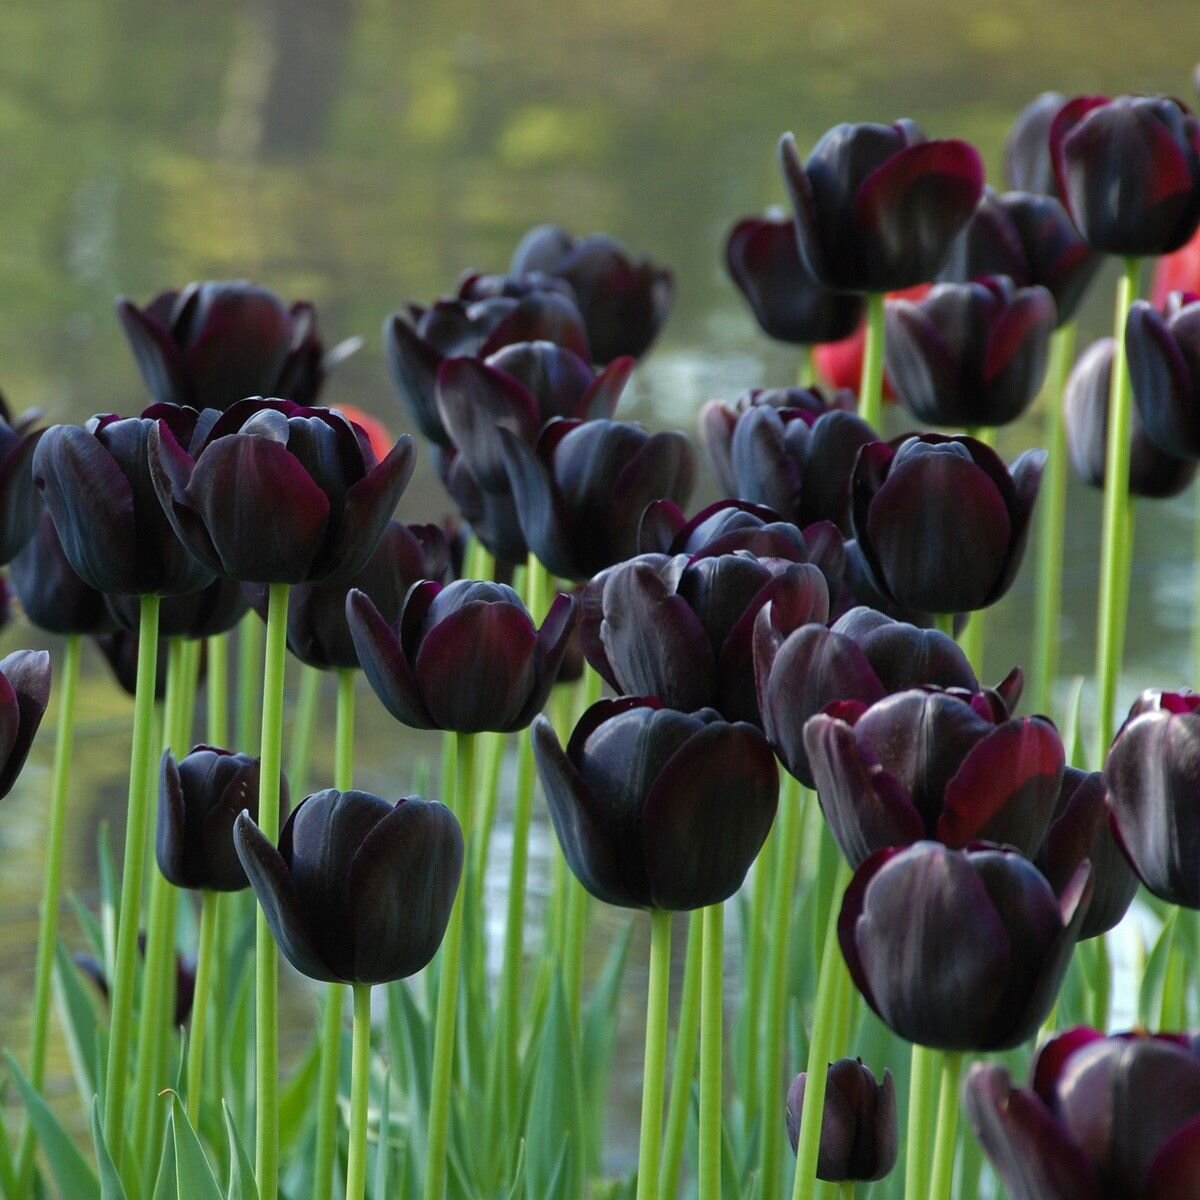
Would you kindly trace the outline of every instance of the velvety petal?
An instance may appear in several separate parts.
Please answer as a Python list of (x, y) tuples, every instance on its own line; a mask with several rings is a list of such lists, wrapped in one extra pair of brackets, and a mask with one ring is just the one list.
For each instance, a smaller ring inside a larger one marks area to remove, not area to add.
[(106, 628), (110, 620), (103, 596), (79, 577), (66, 559), (50, 512), (43, 507), (32, 538), (12, 562), (9, 577), (18, 596), (24, 616), (38, 629), (57, 634), (89, 634)]
[(510, 432), (502, 429), (499, 433), (502, 445), (505, 465), (522, 530), (530, 548), (550, 572), (562, 578), (575, 580), (583, 578), (589, 572), (581, 572), (576, 560), (568, 512), (549, 472), (535, 451)]
[(1200, 457), (1200, 411), (1187, 362), (1167, 323), (1156, 309), (1146, 302), (1138, 301), (1131, 308), (1127, 318), (1125, 341), (1134, 397), (1145, 433), (1164, 453), (1193, 458)]
[(1147, 1174), (1143, 1192), (1144, 1200), (1172, 1200), (1179, 1195), (1200, 1194), (1200, 1114), (1175, 1131), (1156, 1155)]
[[(778, 411), (768, 406), (754, 406), (741, 415), (734, 428), (730, 446), (730, 465), (735, 486), (731, 493), (758, 504), (765, 505), (780, 513), (798, 513), (800, 507), (802, 480), (799, 461), (790, 454), (785, 446), (783, 420)], [(807, 426), (800, 422), (801, 427), (807, 435)]]
[(870, 629), (863, 628), (856, 614), (871, 612), (857, 607), (833, 625), (834, 632), (844, 633), (858, 643), (886, 692), (894, 692), (917, 686), (932, 685), (943, 688), (961, 688), (974, 692), (978, 683), (968, 660), (956, 641), (947, 634), (937, 629), (922, 629), (904, 622), (881, 619)]
[(579, 309), (566, 295), (544, 291), (519, 298), (515, 306), (490, 331), (479, 347), (479, 356), (486, 357), (509, 345), (540, 341), (550, 342), (569, 350), (585, 361), (592, 361), (592, 349)]
[(835, 287), (844, 282), (832, 269), (832, 265), (823, 245), (818, 221), (816, 199), (793, 135), (790, 131), (782, 136), (777, 146), (777, 156), (795, 219), (798, 249), (802, 262), (812, 276), (827, 287)]
[(346, 619), (365, 675), (380, 701), (392, 716), (411, 728), (430, 729), (438, 727), (426, 707), (412, 669), (405, 655), (395, 628), (386, 622), (370, 599), (361, 591), (352, 588), (346, 599)]
[(862, 447), (874, 441), (877, 435), (866, 422), (855, 414), (838, 410), (832, 410), (818, 417), (811, 428), (803, 461), (800, 511), (801, 523), (806, 525), (814, 521), (831, 521), (844, 533), (850, 532), (850, 507), (851, 479), (858, 454)]
[(574, 634), (579, 624), (581, 606), (573, 596), (560, 593), (553, 600), (547, 615), (537, 633), (534, 652), (535, 683), (516, 721), (509, 729), (524, 729), (544, 708), (554, 685), (558, 680)]
[(684, 434), (673, 431), (654, 433), (623, 467), (612, 485), (612, 502), (608, 522), (609, 544), (607, 550), (613, 562), (631, 557), (636, 552), (640, 521), (646, 506), (654, 500), (667, 498), (684, 505), (693, 489), (696, 471), (695, 453), (690, 441)]
[(443, 426), (437, 406), (435, 387), (437, 371), (443, 356), (435, 347), (421, 337), (402, 315), (398, 313), (388, 318), (384, 325), (384, 347), (393, 383), (413, 420), (424, 436), (437, 445), (448, 447), (453, 443)]
[(169, 751), (164, 754), (160, 769), (155, 845), (157, 865), (163, 876), (173, 885), (181, 888), (198, 886), (199, 882), (189, 870), (190, 863), (186, 850), (186, 822), (183, 793), (176, 761)]
[(622, 394), (637, 361), (631, 356), (622, 356), (613, 360), (598, 373), (578, 405), (578, 411), (574, 414), (585, 420), (612, 419)]
[(1006, 140), (1004, 150), (1004, 174), (1009, 187), (1019, 191), (1055, 196), (1059, 190), (1049, 144), (1050, 129), (1055, 118), (1068, 99), (1060, 93), (1048, 91), (1040, 94), (1019, 113)]
[(117, 316), (147, 388), (154, 399), (159, 403), (192, 404), (192, 397), (188, 387), (182, 353), (166, 326), (148, 311), (140, 309), (126, 297), (118, 297), (115, 303)]

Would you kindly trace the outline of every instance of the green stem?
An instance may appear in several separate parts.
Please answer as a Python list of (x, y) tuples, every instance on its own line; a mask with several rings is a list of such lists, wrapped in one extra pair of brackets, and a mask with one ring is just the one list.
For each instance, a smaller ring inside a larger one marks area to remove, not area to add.
[(703, 935), (701, 999), (698, 1200), (721, 1200), (722, 1078), (724, 908), (721, 903), (703, 909)]
[(1108, 412), (1101, 556), (1101, 573), (1096, 652), (1098, 694), (1096, 752), (1101, 761), (1112, 737), (1123, 632), (1121, 618), (1128, 586), (1127, 565), (1129, 548), (1124, 545), (1129, 509), (1130, 432), (1132, 400), (1125, 345), (1125, 328), (1128, 311), (1137, 291), (1140, 261), (1133, 258), (1126, 260), (1117, 294), (1114, 327), (1115, 341)]
[[(458, 892), (441, 950), (436, 1011), (426, 1169), (424, 1183), (424, 1200), (443, 1200), (446, 1190), (448, 1146), (456, 1020), (458, 1001), (466, 887), (464, 882)], [(456, 734), (456, 769), (457, 815), (463, 830), (470, 830), (474, 783), (475, 734)]]
[(759, 1110), (766, 1117), (762, 1129), (762, 1195), (772, 1197), (780, 1195), (784, 1122), (776, 1118), (783, 1108), (786, 1085), (784, 1079), (787, 999), (791, 960), (791, 915), (797, 869), (800, 861), (804, 819), (800, 785), (790, 774), (785, 780), (781, 796), (777, 830), (779, 849), (770, 914), (770, 927), (774, 934), (768, 980), (762, 1095)]
[(839, 1200), (853, 1200), (855, 1189), (855, 1185), (853, 1180), (844, 1180), (838, 1186), (839, 1196)]
[(209, 745), (227, 749), (229, 737), (229, 655), (228, 634), (221, 633), (207, 638), (206, 705), (205, 736)]
[(905, 1200), (928, 1200), (929, 1164), (928, 1126), (937, 1072), (937, 1053), (914, 1043), (911, 1053), (910, 1082), (908, 1110), (905, 1173)]
[[(256, 913), (255, 947), (256, 965), (256, 1074), (256, 1176), (261, 1200), (277, 1200), (278, 1186), (278, 953), (261, 906)], [(289, 585), (272, 583), (269, 588), (264, 671), (263, 675), (259, 805), (258, 824), (264, 835), (273, 843), (278, 843), (280, 823), (280, 789), (287, 617)]]
[(314, 729), (318, 711), (323, 674), (320, 670), (305, 664), (302, 668), (291, 725), (287, 776), (292, 797), (296, 803), (307, 794), (308, 780)]
[[(29, 1080), (39, 1093), (44, 1084), (53, 972), (57, 939), (67, 805), (69, 793), (82, 636), (73, 633), (66, 641), (58, 690), (58, 717), (55, 735), (51, 799), (46, 836), (45, 862), (36, 966), (29, 1071)], [(27, 1121), (22, 1134), (17, 1165), (20, 1196), (27, 1195), (31, 1186), (36, 1142), (32, 1127)]]
[(798, 1139), (796, 1170), (793, 1182), (792, 1200), (809, 1200), (814, 1192), (823, 1118), (828, 1067), (834, 1050), (839, 1009), (846, 1002), (849, 978), (842, 956), (837, 934), (837, 923), (841, 910), (835, 898), (845, 891), (853, 873), (844, 859), (839, 861), (834, 891), (835, 902), (830, 905), (821, 960), (806, 1070), (807, 1078)]
[(798, 356), (796, 378), (797, 386), (801, 388), (811, 388), (814, 384), (814, 366), (811, 346), (800, 345), (796, 347)]
[(687, 945), (673, 1065), (672, 1082), (660, 1178), (659, 1194), (667, 1200), (675, 1200), (678, 1194), (695, 1071), (699, 1028), (703, 927), (703, 910), (696, 910), (689, 914)]
[(883, 382), (885, 338), (885, 297), (881, 292), (867, 295), (867, 323), (857, 413), (877, 431), (881, 428), (883, 412), (882, 386)]
[(770, 903), (773, 860), (769, 844), (754, 862), (750, 896), (746, 960), (743, 1027), (745, 1051), (745, 1079), (743, 1084), (747, 1126), (752, 1127), (759, 1114), (760, 1088), (758, 1078), (761, 1055), (760, 1039), (762, 1024), (765, 975), (763, 964), (765, 952), (767, 913)]
[(959, 1086), (963, 1064), (963, 1054), (956, 1052), (947, 1052), (942, 1055), (941, 1078), (931, 1184), (929, 1194), (931, 1200), (951, 1200), (954, 1169), (959, 1108)]
[(637, 1181), (637, 1200), (657, 1200), (661, 1152), (667, 1030), (668, 1023), (672, 913), (654, 910), (651, 914), (651, 942), (647, 1001), (642, 1100)]
[(955, 638), (955, 618), (954, 614), (933, 614), (934, 627), (951, 638)]
[(104, 1126), (106, 1144), (119, 1171), (122, 1166), (125, 1136), (125, 1105), (127, 1091), (140, 912), (149, 830), (149, 793), (155, 757), (154, 728), (154, 701), (157, 661), (158, 623), (160, 604), (158, 596), (142, 596), (140, 603), (138, 656), (128, 796), (127, 821), (116, 945), (116, 959), (111, 998), (111, 1019), (106, 1078)]
[(1094, 947), (1094, 985), (1091, 995), (1092, 1006), (1091, 1021), (1093, 1027), (1101, 1031), (1107, 1032), (1111, 1000), (1111, 963), (1106, 936), (1090, 939)]
[(212, 976), (213, 960), (219, 922), (220, 893), (206, 890), (201, 893), (201, 907), (194, 998), (187, 1055), (187, 1115), (193, 1126), (198, 1128), (203, 1090), (204, 1057)]
[(473, 869), (474, 876), (481, 884), (485, 881), (498, 804), (500, 776), (507, 736), (502, 733), (490, 732), (483, 735), (482, 744), (482, 765), (480, 773), (480, 793), (483, 802), (478, 821)]
[(1057, 330), (1053, 336), (1047, 382), (1043, 392), (1047, 460), (1040, 493), (1032, 712), (1050, 713), (1053, 685), (1057, 675), (1061, 611), (1062, 580), (1068, 474), (1066, 434), (1062, 408), (1064, 389), (1071, 365), (1076, 337), (1076, 324), (1072, 321)]
[(354, 755), (355, 691), (356, 672), (353, 668), (337, 670), (334, 782), (334, 787), (340, 791), (346, 791), (352, 787)]
[(237, 749), (246, 754), (256, 755), (258, 748), (260, 710), (258, 705), (263, 666), (263, 625), (257, 614), (250, 610), (238, 625)]
[(371, 988), (369, 984), (354, 984), (353, 989), (353, 1026), (351, 1104), (346, 1192), (346, 1200), (364, 1200), (367, 1166), (367, 1136), (370, 1072), (370, 1052), (371, 1018), (370, 1004)]

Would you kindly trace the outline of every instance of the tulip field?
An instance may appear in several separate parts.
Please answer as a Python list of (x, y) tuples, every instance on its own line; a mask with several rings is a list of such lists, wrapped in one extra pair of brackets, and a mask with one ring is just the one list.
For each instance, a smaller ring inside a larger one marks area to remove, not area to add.
[[(1200, 1200), (1200, 690), (1200, 539), (1183, 602), (1197, 654), (1181, 641), (1152, 687), (1130, 686), (1131, 642), (1146, 611), (1135, 549), (1192, 484), (1200, 458), (1200, 117), (1168, 92), (1119, 92), (1043, 92), (1007, 116), (1001, 169), (988, 172), (969, 123), (931, 127), (889, 111), (805, 138), (779, 128), (753, 150), (781, 205), (751, 216), (728, 211), (710, 249), (743, 320), (789, 367), (716, 398), (647, 372), (685, 295), (673, 266), (623, 238), (544, 221), (539, 200), (502, 257), (476, 262), (453, 237), (438, 247), (440, 289), (371, 314), (382, 339), (338, 338), (322, 298), (293, 298), (248, 268), (145, 290), (111, 281), (127, 404), (76, 422), (0, 400), (0, 554), (13, 652), (0, 660), (0, 795), (34, 808), (40, 899), (26, 1029), (2, 1047), (1, 1200)], [(81, 759), (93, 648), (130, 701), (102, 727), (120, 820), (88, 829), (86, 868), (72, 852), (84, 797), (102, 786)], [(1094, 650), (1082, 675), (1063, 665), (1080, 595), (1066, 568), (1074, 544), (1093, 544)], [(334, 381), (368, 358), (390, 377), (389, 417), (331, 398)], [(999, 663), (996, 604), (1016, 613), (1021, 660)], [(505, 152), (569, 153), (529, 131)]]

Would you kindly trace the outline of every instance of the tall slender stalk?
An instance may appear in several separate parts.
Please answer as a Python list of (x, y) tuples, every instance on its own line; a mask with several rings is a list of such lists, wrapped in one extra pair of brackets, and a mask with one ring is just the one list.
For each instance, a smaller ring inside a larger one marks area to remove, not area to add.
[(752, 1128), (760, 1113), (760, 1099), (759, 1068), (762, 1057), (761, 1041), (765, 978), (764, 963), (768, 909), (771, 903), (774, 857), (770, 852), (779, 833), (777, 825), (768, 844), (753, 863), (750, 894), (745, 956), (746, 965), (742, 1023), (745, 1053), (745, 1077), (742, 1081), (747, 1126)]
[(118, 1171), (123, 1168), (125, 1114), (141, 900), (149, 827), (149, 791), (155, 755), (154, 732), (154, 703), (160, 599), (156, 596), (142, 596), (140, 604), (138, 655), (123, 870), (117, 930), (115, 967), (111, 997), (111, 1018), (106, 1079), (104, 1125), (105, 1140)]
[[(48, 818), (36, 966), (28, 1078), (36, 1090), (41, 1091), (44, 1083), (53, 971), (58, 927), (67, 803), (70, 792), (70, 779), (82, 638), (73, 633), (66, 640), (58, 685), (58, 712), (52, 772), (51, 802)], [(32, 1126), (26, 1121), (20, 1144), (16, 1171), (20, 1196), (27, 1195), (31, 1186), (36, 1144)]]
[(258, 706), (263, 667), (263, 625), (257, 614), (249, 610), (238, 625), (237, 728), (237, 750), (254, 756), (258, 751), (260, 711)]
[(668, 1022), (672, 917), (671, 912), (655, 911), (650, 914), (651, 940), (647, 1001), (642, 1100), (637, 1178), (637, 1200), (658, 1200), (660, 1157), (661, 1151), (667, 1030)]
[(796, 379), (797, 386), (801, 388), (808, 388), (813, 386), (815, 373), (813, 360), (812, 347), (807, 345), (798, 345), (797, 350), (798, 358), (797, 362)]
[(699, 1133), (698, 1200), (721, 1200), (722, 1077), (723, 1027), (724, 905), (718, 904), (703, 909), (703, 939), (701, 997)]
[(312, 742), (324, 673), (316, 668), (303, 663), (291, 726), (287, 776), (293, 801), (297, 802), (307, 794)]
[(1101, 556), (1100, 597), (1097, 630), (1097, 709), (1096, 754), (1101, 761), (1112, 736), (1123, 632), (1123, 614), (1128, 586), (1128, 548), (1125, 544), (1130, 503), (1129, 482), (1132, 394), (1125, 347), (1125, 328), (1128, 311), (1137, 293), (1140, 260), (1132, 258), (1126, 260), (1117, 293), (1114, 326), (1115, 341), (1108, 412)]
[(938, 1062), (936, 1053), (915, 1043), (911, 1052), (910, 1080), (908, 1109), (905, 1172), (905, 1200), (927, 1200), (930, 1175), (928, 1134), (929, 1120), (934, 1094)]
[(1047, 380), (1043, 393), (1046, 449), (1048, 455), (1039, 498), (1039, 516), (1032, 707), (1033, 712), (1047, 713), (1051, 711), (1052, 690), (1058, 667), (1066, 504), (1068, 479), (1066, 434), (1062, 408), (1063, 395), (1072, 360), (1076, 336), (1076, 324), (1069, 322), (1054, 332)]
[(193, 1126), (198, 1126), (203, 1092), (206, 1037), (212, 986), (213, 961), (218, 932), (220, 909), (220, 893), (206, 890), (201, 893), (201, 906), (194, 996), (187, 1053), (186, 1074), (186, 1113)]
[[(255, 998), (256, 1020), (256, 1177), (261, 1200), (276, 1200), (278, 1193), (278, 953), (261, 906), (256, 913), (256, 991)], [(280, 822), (280, 791), (287, 614), (289, 595), (288, 585), (272, 583), (269, 590), (262, 698), (260, 757), (259, 826), (269, 841), (278, 842)]]
[(883, 386), (885, 335), (885, 295), (879, 293), (867, 295), (867, 323), (857, 413), (877, 431), (881, 428), (883, 412)]
[(959, 1105), (959, 1085), (964, 1057), (959, 1053), (944, 1053), (942, 1057), (941, 1078), (936, 1133), (931, 1182), (929, 1192), (930, 1200), (951, 1200), (956, 1146)]
[(370, 1068), (370, 1003), (371, 987), (367, 984), (354, 984), (353, 989), (353, 1024), (350, 1134), (347, 1169), (346, 1200), (363, 1200), (365, 1193), (367, 1162), (367, 1138)]
[[(448, 1149), (456, 1019), (457, 1015), (466, 888), (464, 879), (457, 894), (441, 950), (436, 1013), (424, 1191), (424, 1200), (443, 1200), (446, 1190)], [(474, 785), (475, 734), (456, 734), (456, 803), (457, 815), (463, 830), (470, 830)]]
[(229, 643), (228, 634), (223, 633), (208, 637), (206, 644), (206, 699), (205, 736), (209, 745), (228, 749), (229, 731)]
[[(333, 1193), (333, 1180), (337, 1138), (337, 1107), (342, 1035), (342, 1017), (345, 1001), (345, 985), (328, 984), (325, 989), (321, 1030), (321, 1052), (318, 1083), (317, 1132), (314, 1166), (313, 1200), (329, 1200)], [(340, 791), (348, 790), (353, 784), (355, 672), (352, 668), (337, 671), (337, 695), (335, 737), (334, 786)], [(358, 995), (356, 990), (355, 1003), (357, 1012)]]
[(700, 1015), (700, 996), (703, 930), (703, 910), (696, 910), (689, 914), (686, 955), (672, 1071), (672, 1081), (660, 1177), (659, 1194), (669, 1200), (673, 1200), (678, 1194), (687, 1124), (690, 1111), (692, 1090), (695, 1074)]

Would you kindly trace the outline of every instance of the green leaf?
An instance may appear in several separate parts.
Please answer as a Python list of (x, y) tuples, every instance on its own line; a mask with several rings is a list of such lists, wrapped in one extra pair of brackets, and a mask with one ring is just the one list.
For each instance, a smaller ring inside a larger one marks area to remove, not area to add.
[(75, 1200), (101, 1200), (100, 1186), (96, 1176), (56, 1117), (22, 1072), (12, 1055), (6, 1052), (5, 1059), (9, 1070), (22, 1096), (27, 1114), (57, 1184), (60, 1195)]
[(127, 1194), (113, 1162), (104, 1139), (98, 1098), (93, 1097), (91, 1122), (94, 1147), (100, 1174), (100, 1190), (101, 1200), (127, 1200)]
[(507, 1195), (507, 1200), (519, 1200), (524, 1195), (525, 1187), (525, 1173), (526, 1143), (522, 1138), (519, 1143), (517, 1158), (515, 1165), (512, 1185)]
[(156, 1181), (153, 1193), (152, 1200), (177, 1200), (174, 1142), (169, 1123), (168, 1124), (167, 1136), (163, 1140), (163, 1149)]
[(84, 978), (60, 941), (55, 948), (55, 972), (53, 978), (57, 1005), (82, 1103), (86, 1106), (97, 1093), (102, 1073), (99, 1068), (99, 1054), (97, 1034), (101, 1024), (93, 987)]
[(77, 893), (69, 892), (68, 899), (77, 923), (88, 943), (88, 950), (99, 959), (104, 960), (104, 936), (101, 923), (87, 907)]
[(316, 1105), (316, 1092), (319, 1080), (321, 1047), (319, 1033), (310, 1040), (303, 1059), (285, 1083), (279, 1099), (279, 1137), (281, 1157), (286, 1157), (296, 1150), (305, 1131), (311, 1124)]
[(385, 1200), (388, 1196), (388, 1182), (390, 1163), (390, 1096), (391, 1088), (390, 1071), (385, 1070), (382, 1083), (375, 1164), (373, 1196), (378, 1200)]
[(169, 1121), (169, 1140), (174, 1143), (177, 1189), (177, 1200), (223, 1200), (218, 1183), (198, 1138), (177, 1095), (173, 1093), (171, 1114)]
[(227, 1200), (258, 1200), (258, 1193), (252, 1165), (235, 1125), (228, 1105), (222, 1102), (229, 1152), (230, 1168)]
[(97, 853), (100, 887), (100, 919), (102, 935), (103, 958), (106, 976), (111, 979), (115, 973), (114, 967), (118, 901), (120, 887), (111, 852), (107, 822), (101, 822), (97, 836)]
[(1083, 731), (1082, 706), (1084, 680), (1081, 675), (1074, 680), (1068, 704), (1062, 741), (1067, 752), (1067, 761), (1069, 765), (1086, 770), (1088, 763), (1088, 753)]
[(1163, 991), (1178, 910), (1174, 908), (1164, 923), (1146, 964), (1139, 994), (1139, 1023), (1146, 1028), (1157, 1027), (1162, 1001)]

